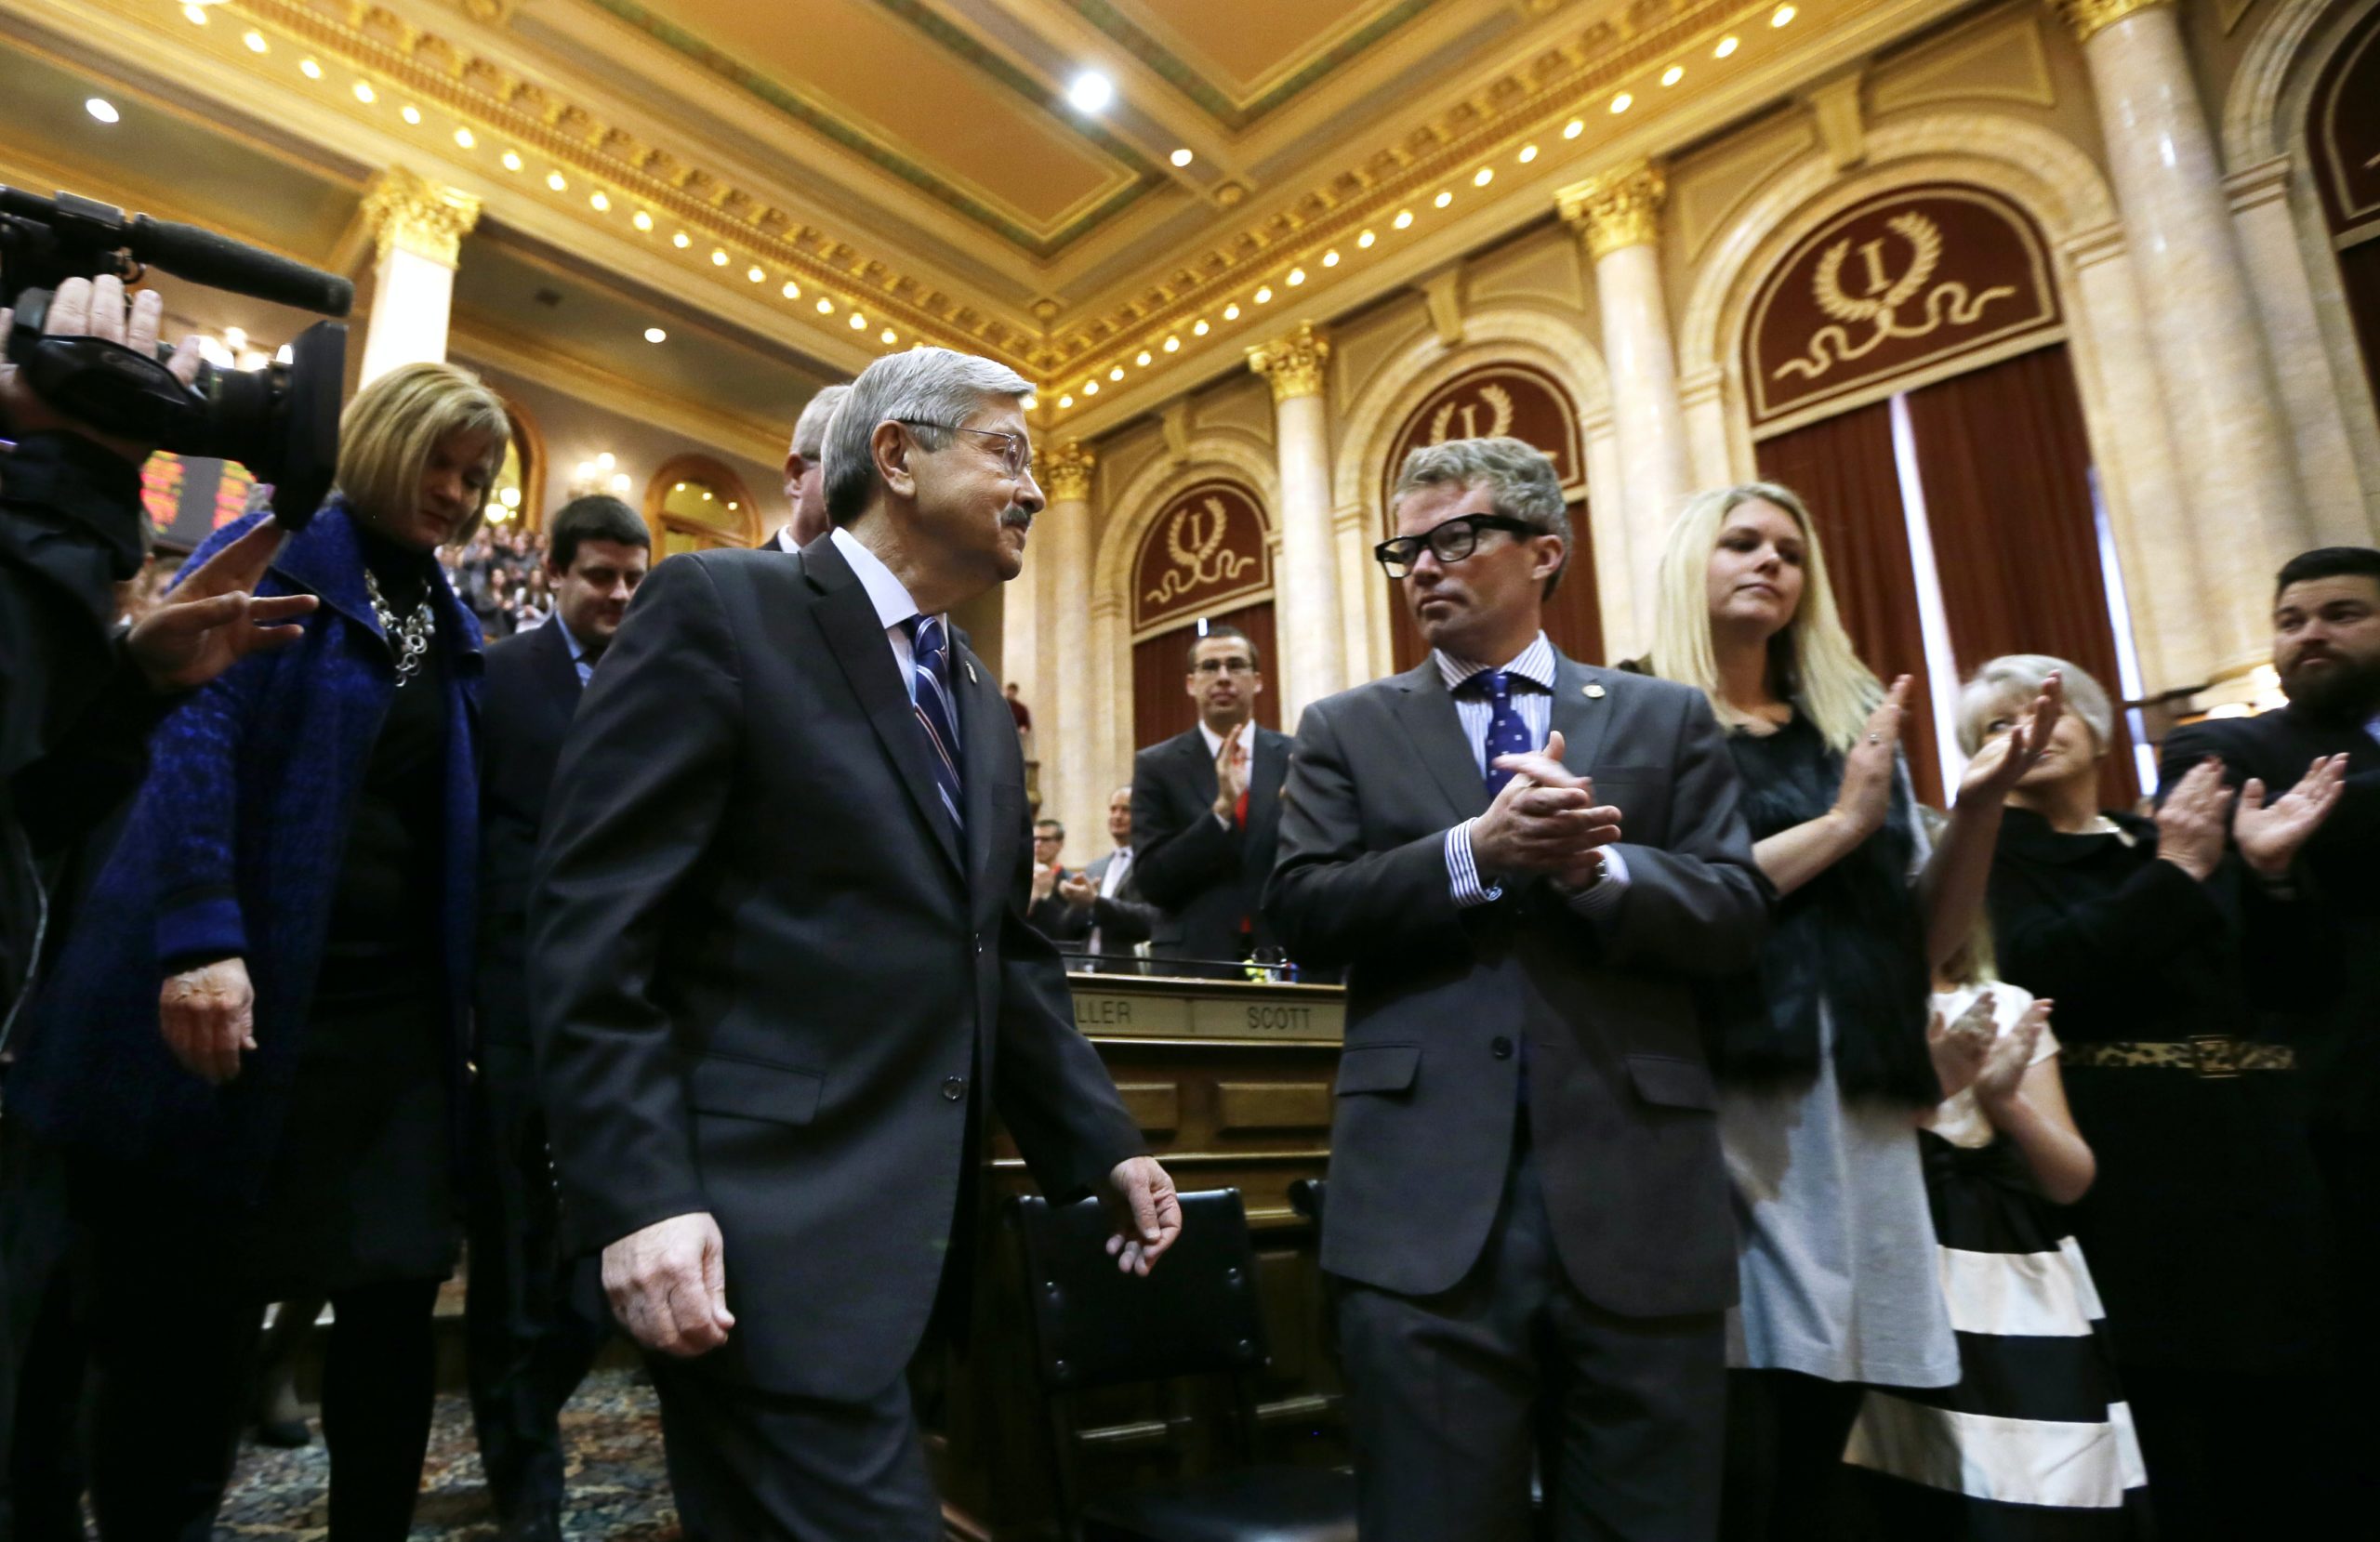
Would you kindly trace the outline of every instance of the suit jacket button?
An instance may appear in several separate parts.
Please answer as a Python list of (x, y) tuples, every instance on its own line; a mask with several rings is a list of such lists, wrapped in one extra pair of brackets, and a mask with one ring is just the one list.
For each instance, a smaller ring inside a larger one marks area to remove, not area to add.
[(942, 1094), (946, 1100), (956, 1102), (964, 1099), (966, 1088), (966, 1079), (959, 1076), (952, 1076), (945, 1079), (942, 1085)]
[(1514, 1051), (1512, 1040), (1506, 1036), (1499, 1035), (1491, 1040), (1490, 1048), (1492, 1056), (1500, 1061), (1510, 1059)]

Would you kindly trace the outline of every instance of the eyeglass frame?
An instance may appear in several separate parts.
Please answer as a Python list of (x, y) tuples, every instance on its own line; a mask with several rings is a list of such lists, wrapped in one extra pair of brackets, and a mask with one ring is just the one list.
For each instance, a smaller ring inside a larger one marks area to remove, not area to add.
[(1262, 673), (1261, 666), (1253, 658), (1242, 660), (1211, 657), (1200, 660), (1190, 666), (1188, 673), (1192, 675), (1244, 677)]
[(1011, 477), (1020, 479), (1029, 476), (1033, 466), (1031, 442), (1027, 437), (1005, 431), (916, 419), (895, 418), (894, 421), (909, 427), (928, 427), (949, 432), (972, 434), (1001, 441), (1004, 446), (1003, 458)]
[[(1519, 535), (1554, 534), (1516, 517), (1491, 513), (1468, 513), (1452, 517), (1418, 534), (1395, 537), (1375, 544), (1373, 557), (1394, 581), (1408, 577), (1422, 550), (1427, 549), (1444, 565), (1450, 566), (1475, 556), (1480, 532), (1491, 529), (1504, 530)], [(1470, 534), (1470, 546), (1460, 556), (1448, 557), (1437, 552), (1435, 538), (1439, 532), (1461, 525)], [(1405, 572), (1392, 571), (1401, 564)]]

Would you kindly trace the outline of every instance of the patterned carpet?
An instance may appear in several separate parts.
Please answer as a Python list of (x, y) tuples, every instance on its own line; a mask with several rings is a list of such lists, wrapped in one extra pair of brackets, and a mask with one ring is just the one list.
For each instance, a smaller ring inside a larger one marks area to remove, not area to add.
[[(562, 1424), (571, 1450), (565, 1534), (575, 1542), (675, 1542), (680, 1530), (664, 1468), (657, 1410), (653, 1390), (625, 1371), (598, 1371), (565, 1409)], [(216, 1532), (218, 1542), (316, 1542), (324, 1535), (327, 1458), (317, 1431), (314, 1443), (294, 1452), (246, 1446)], [(459, 1394), (441, 1396), (412, 1536), (415, 1542), (493, 1542), (496, 1535), (466, 1402)]]

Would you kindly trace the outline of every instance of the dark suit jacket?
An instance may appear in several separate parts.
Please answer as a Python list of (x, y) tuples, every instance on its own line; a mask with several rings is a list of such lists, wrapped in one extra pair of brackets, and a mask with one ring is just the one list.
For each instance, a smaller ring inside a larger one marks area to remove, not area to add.
[(902, 1372), (923, 1333), (981, 1148), (976, 1108), (998, 1109), (1045, 1191), (1079, 1195), (1143, 1146), (1103, 1067), (1078, 1032), (1055, 951), (1021, 915), (1028, 846), (1023, 761), (995, 677), (960, 641), (950, 662), (964, 766), (965, 837), (954, 830), (934, 787), (926, 742), (872, 604), (840, 550), (823, 543), (800, 555), (721, 549), (656, 564), (586, 695), (562, 754), (531, 900), (532, 1013), (570, 1248), (591, 1251), (664, 1218), (707, 1210), (721, 1227), (734, 1331), (706, 1366), (777, 1391), (850, 1401), (875, 1395)]
[[(1212, 816), (1218, 784), (1211, 756), (1197, 727), (1137, 753), (1132, 780), (1133, 875), (1141, 894), (1160, 912), (1151, 934), (1153, 957), (1236, 962), (1250, 948), (1278, 942), (1260, 908), (1263, 886), (1274, 863), (1279, 828), (1279, 794), (1291, 743), (1287, 735), (1254, 727), (1248, 821), (1244, 829), (1227, 829)], [(1242, 919), (1254, 920), (1253, 937), (1243, 941)]]
[(1525, 1037), (1530, 1123), (1559, 1253), (1572, 1281), (1598, 1307), (1631, 1317), (1719, 1311), (1737, 1298), (1735, 1237), (1716, 1127), (1716, 1095), (1698, 1025), (1693, 977), (1725, 975), (1756, 966), (1770, 891), (1754, 868), (1733, 762), (1703, 696), (1677, 684), (1580, 665), (1560, 659), (1551, 722), (1567, 739), (1566, 763), (1593, 774), (1599, 798), (1622, 810), (1629, 886), (1609, 917), (1581, 916), (1543, 880), (1507, 884), (1501, 900), (1465, 911), (1453, 903), (1444, 833), (1488, 806), (1482, 777), (1435, 661), (1306, 707), (1282, 800), (1281, 850), (1265, 905), (1296, 959), (1348, 966), (1348, 1022), (1339, 1076), (1322, 1265), (1333, 1273), (1413, 1296), (1448, 1290), (1470, 1270), (1488, 1234), (1512, 1157)]
[(2325, 720), (2294, 706), (2248, 718), (2210, 719), (2175, 730), (2161, 745), (2161, 784), (2169, 787), (2209, 754), (2220, 757), (2234, 785), (2253, 776), (2264, 781), (2268, 797), (2279, 797), (2294, 785), (2317, 756), (2345, 752), (2349, 774), (2342, 801), (2299, 853), (2296, 876), (2304, 902), (2293, 907), (2306, 925), (2321, 929), (2320, 954), (2334, 962), (2311, 1010), (2304, 1010), (2302, 980), (2279, 980), (2268, 952), (2251, 948), (2250, 986), (2260, 1006), (2275, 1007), (2293, 1017), (2279, 1029), (2297, 1040), (2315, 1090), (2317, 1123), (2380, 1133), (2380, 746), (2359, 722)]
[[(1036, 929), (1054, 942), (1062, 944), (1062, 952), (1079, 952), (1079, 944), (1091, 928), (1091, 912), (1075, 910), (1055, 887), (1045, 900), (1027, 903), (1026, 916)], [(1079, 876), (1078, 871), (1060, 867), (1059, 882)]]
[(540, 827), (560, 754), (582, 690), (566, 636), (558, 619), (499, 641), (487, 649), (481, 748), (482, 850), (480, 966), (475, 984), (475, 1006), (483, 1074), (489, 1070), (488, 1048), (498, 1046), (526, 1055), (529, 1045), (526, 975), (527, 901)]

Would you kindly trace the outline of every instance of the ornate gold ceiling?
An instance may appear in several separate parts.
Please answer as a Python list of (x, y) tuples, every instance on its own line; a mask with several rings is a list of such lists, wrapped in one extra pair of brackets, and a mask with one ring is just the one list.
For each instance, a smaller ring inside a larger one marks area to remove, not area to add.
[[(395, 163), (479, 196), (483, 230), (506, 231), (841, 370), (920, 341), (1003, 356), (1040, 383), (1044, 422), (1090, 432), (1241, 360), (1247, 348), (1298, 320), (1336, 314), (1554, 211), (1554, 191), (1618, 162), (1669, 151), (1775, 101), (1803, 82), (1962, 7), (1954, 0), (0, 0), (0, 46), (104, 73), (233, 146), (363, 186)], [(237, 204), (176, 211), (314, 261), (356, 260), (359, 244), (265, 228)], [(1067, 86), (1085, 69), (1105, 73), (1116, 97), (1096, 113), (1069, 104)]]

